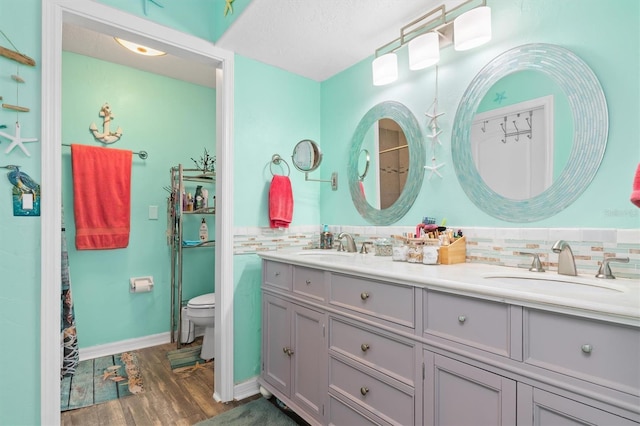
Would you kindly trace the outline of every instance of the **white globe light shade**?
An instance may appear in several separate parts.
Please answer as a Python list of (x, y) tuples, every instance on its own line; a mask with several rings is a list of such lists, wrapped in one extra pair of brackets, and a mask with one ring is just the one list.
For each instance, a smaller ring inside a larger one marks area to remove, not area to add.
[(486, 43), (491, 39), (492, 32), (491, 29), (491, 11), (489, 7), (483, 6), (470, 10), (459, 16), (454, 21), (454, 46), (455, 50), (460, 51), (471, 49)]
[(439, 37), (437, 33), (433, 32), (428, 32), (430, 33), (423, 34), (413, 39), (408, 43), (409, 63), (409, 68), (412, 70), (419, 70), (436, 64), (440, 60), (439, 41)]
[(375, 87), (388, 84), (394, 82), (398, 78), (397, 55), (394, 53), (388, 53), (375, 59), (372, 64), (373, 83)]

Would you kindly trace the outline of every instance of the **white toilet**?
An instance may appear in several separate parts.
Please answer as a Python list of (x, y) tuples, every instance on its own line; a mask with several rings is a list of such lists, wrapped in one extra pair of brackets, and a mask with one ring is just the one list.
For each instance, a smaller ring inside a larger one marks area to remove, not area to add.
[(215, 315), (215, 293), (209, 293), (190, 299), (187, 305), (187, 316), (191, 322), (197, 326), (201, 326), (205, 327), (204, 335), (200, 357), (205, 360), (214, 359), (214, 347), (215, 339), (214, 335)]

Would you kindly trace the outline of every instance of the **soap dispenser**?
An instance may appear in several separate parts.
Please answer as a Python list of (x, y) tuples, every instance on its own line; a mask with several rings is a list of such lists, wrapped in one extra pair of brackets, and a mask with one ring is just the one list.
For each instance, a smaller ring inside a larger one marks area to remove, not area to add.
[(333, 235), (329, 230), (328, 225), (324, 225), (323, 230), (321, 234), (320, 241), (320, 248), (323, 249), (332, 249), (333, 239)]
[(201, 243), (208, 241), (208, 227), (206, 223), (205, 218), (202, 218), (202, 220), (199, 232), (199, 239)]

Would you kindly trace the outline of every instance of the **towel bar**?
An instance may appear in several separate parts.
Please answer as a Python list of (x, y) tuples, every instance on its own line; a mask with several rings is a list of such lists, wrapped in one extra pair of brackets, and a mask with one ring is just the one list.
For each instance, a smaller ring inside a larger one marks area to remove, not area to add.
[[(132, 153), (137, 155), (142, 159), (144, 160), (148, 158), (148, 154), (147, 151), (140, 151), (138, 152), (132, 152)], [(64, 144), (63, 142), (62, 146), (68, 147), (72, 146), (69, 144)]]

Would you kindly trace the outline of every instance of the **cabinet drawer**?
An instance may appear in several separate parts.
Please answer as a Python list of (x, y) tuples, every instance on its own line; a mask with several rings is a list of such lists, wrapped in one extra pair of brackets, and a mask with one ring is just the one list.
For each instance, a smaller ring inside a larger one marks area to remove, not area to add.
[(329, 425), (341, 426), (346, 425), (352, 426), (373, 425), (388, 425), (390, 424), (374, 418), (374, 416), (363, 414), (348, 406), (332, 395), (329, 395)]
[(424, 332), (442, 337), (508, 357), (510, 353), (510, 310), (509, 305), (501, 303), (431, 291), (424, 291)]
[(393, 381), (382, 381), (371, 376), (362, 371), (358, 370), (335, 358), (330, 358), (329, 384), (330, 389), (357, 403), (381, 418), (395, 424), (409, 425), (414, 423), (414, 400), (413, 389), (402, 385), (394, 386), (389, 383)]
[(618, 389), (631, 394), (640, 395), (640, 329), (634, 327), (536, 310), (525, 310), (524, 353), (524, 362)]
[(321, 301), (324, 301), (326, 297), (326, 288), (324, 278), (324, 272), (320, 270), (303, 267), (294, 267), (293, 272), (293, 292)]
[(270, 261), (264, 261), (263, 266), (263, 280), (264, 284), (281, 288), (290, 291), (292, 288), (292, 282), (291, 265)]
[(415, 329), (415, 315), (414, 288), (410, 286), (405, 286), (391, 283), (381, 282), (334, 274), (331, 279), (330, 294), (330, 304), (340, 306), (361, 313), (369, 315)]
[(412, 386), (414, 385), (415, 349), (413, 344), (375, 332), (370, 329), (361, 328), (357, 325), (345, 322), (336, 318), (331, 318), (329, 335), (330, 343), (330, 349), (343, 354), (406, 383)]

